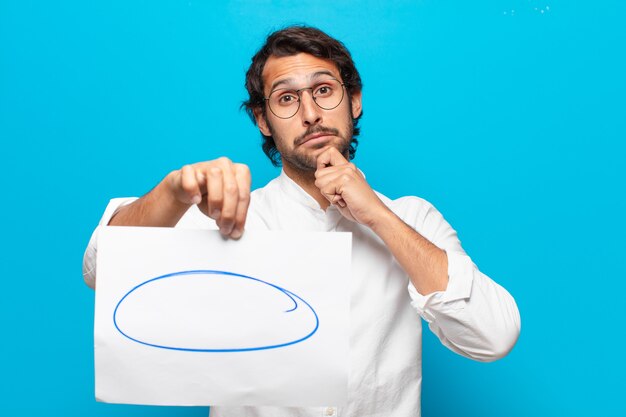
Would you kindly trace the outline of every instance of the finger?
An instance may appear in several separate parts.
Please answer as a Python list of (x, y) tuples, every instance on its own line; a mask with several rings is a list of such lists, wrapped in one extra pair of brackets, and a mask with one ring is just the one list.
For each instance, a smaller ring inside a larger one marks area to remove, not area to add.
[[(331, 204), (335, 204), (338, 200), (342, 198), (341, 193), (341, 185), (336, 179), (324, 185), (319, 187), (321, 193)], [(317, 181), (316, 184), (317, 186)]]
[(222, 171), (219, 167), (213, 166), (208, 168), (208, 171), (204, 173), (207, 177), (207, 190), (208, 212), (210, 217), (216, 220), (220, 218), (223, 202), (223, 178)]
[[(195, 170), (196, 176), (196, 180), (200, 189), (206, 185), (206, 176), (203, 171), (196, 168)], [(203, 193), (201, 194), (205, 194), (207, 193)]]
[(347, 206), (347, 204), (343, 198), (340, 194), (324, 194), (324, 196), (331, 204), (335, 206), (342, 207), (342, 208)]
[[(351, 174), (352, 168), (354, 165), (350, 163), (336, 166), (329, 166), (316, 170), (315, 174), (316, 181), (325, 181), (327, 182), (344, 174)], [(355, 168), (354, 171), (358, 171)]]
[(247, 217), (247, 213), (250, 201), (250, 196), (251, 178), (249, 170), (247, 166), (242, 164), (235, 164), (235, 176), (238, 186), (239, 199), (235, 216), (235, 221), (231, 237), (237, 239), (242, 236), (245, 226), (245, 222)]
[(361, 179), (355, 172), (354, 165), (349, 163), (349, 166), (344, 165), (341, 170), (334, 173), (334, 175), (329, 175), (316, 179), (315, 184), (319, 188), (321, 193), (333, 204), (339, 205), (341, 207), (346, 207), (348, 204), (346, 198), (349, 197), (350, 192)]
[[(320, 191), (323, 196), (332, 204), (336, 203), (335, 202), (335, 197), (338, 193), (336, 187), (338, 177), (336, 172), (329, 172), (325, 174), (319, 172), (318, 170), (316, 173), (316, 178), (314, 184)], [(330, 168), (325, 168), (328, 170), (335, 171), (334, 169)]]
[(218, 225), (223, 235), (227, 236), (231, 234), (234, 225), (238, 202), (239, 193), (238, 192), (238, 185), (234, 173), (233, 165), (229, 161), (227, 166), (223, 167), (222, 171), (223, 175), (223, 200), (220, 217), (218, 220)]
[(202, 193), (201, 193), (194, 168), (190, 165), (184, 165), (181, 170), (180, 186), (183, 191), (187, 201), (185, 202), (190, 202), (192, 204), (199, 204), (202, 200)]
[(343, 195), (337, 194), (336, 194), (331, 197), (331, 204), (341, 207), (345, 207), (346, 205), (345, 201), (342, 196)]
[(320, 154), (317, 158), (317, 170), (324, 168), (328, 166), (333, 166), (342, 165), (348, 163), (345, 157), (334, 147), (330, 147), (325, 151)]
[(327, 188), (329, 184), (335, 184), (335, 188), (340, 187), (354, 179), (361, 179), (362, 177), (354, 164), (349, 163), (339, 166), (329, 167), (316, 171), (315, 176), (315, 186), (321, 190)]
[(208, 195), (207, 193), (203, 194), (203, 195), (201, 203), (196, 206), (199, 208), (199, 209), (205, 216), (210, 217), (210, 215), (208, 211)]

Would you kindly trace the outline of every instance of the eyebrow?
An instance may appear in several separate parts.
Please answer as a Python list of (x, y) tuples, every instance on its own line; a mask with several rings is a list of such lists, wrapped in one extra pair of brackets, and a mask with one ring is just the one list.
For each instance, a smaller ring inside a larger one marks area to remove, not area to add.
[[(292, 78), (287, 78), (280, 80), (273, 83), (271, 87), (270, 92), (274, 91), (280, 86), (292, 84), (295, 80)], [(308, 76), (309, 79), (312, 80), (319, 77), (323, 75), (328, 75), (334, 78), (337, 76), (330, 71), (328, 70), (320, 70), (322, 71), (317, 71), (313, 73)]]

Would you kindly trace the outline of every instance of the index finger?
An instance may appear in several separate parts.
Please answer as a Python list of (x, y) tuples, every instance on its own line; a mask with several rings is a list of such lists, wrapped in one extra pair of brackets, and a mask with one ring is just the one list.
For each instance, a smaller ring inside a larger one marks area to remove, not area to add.
[(324, 168), (328, 166), (334, 166), (346, 164), (348, 163), (347, 159), (334, 147), (330, 147), (319, 155), (317, 158), (317, 170)]
[(250, 172), (247, 166), (242, 164), (235, 164), (235, 177), (238, 184), (239, 199), (235, 216), (235, 223), (230, 237), (237, 239), (243, 234), (250, 200), (250, 195), (251, 179)]

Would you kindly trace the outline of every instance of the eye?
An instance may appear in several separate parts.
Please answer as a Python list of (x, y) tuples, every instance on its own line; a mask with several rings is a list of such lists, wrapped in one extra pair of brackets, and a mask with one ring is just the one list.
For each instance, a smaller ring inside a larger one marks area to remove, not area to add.
[(298, 101), (297, 93), (293, 92), (286, 92), (282, 94), (277, 98), (278, 104), (283, 105), (289, 105)]
[(316, 87), (315, 91), (315, 95), (319, 97), (325, 97), (331, 95), (333, 92), (333, 87), (327, 84), (323, 84)]

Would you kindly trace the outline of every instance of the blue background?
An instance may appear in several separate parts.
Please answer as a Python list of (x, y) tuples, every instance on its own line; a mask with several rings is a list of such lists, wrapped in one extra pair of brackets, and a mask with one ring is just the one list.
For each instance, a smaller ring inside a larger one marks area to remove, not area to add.
[(621, 1), (586, 2), (519, 0), (470, 2), (452, 1), (349, 2), (236, 1), (213, 3), (199, 1), (15, 2), (0, 0), (0, 118), (2, 210), (1, 312), (2, 320), (0, 414), (32, 416), (206, 416), (206, 408), (146, 407), (101, 404), (94, 401), (92, 320), (94, 293), (82, 283), (81, 264), (84, 247), (110, 197), (144, 194), (168, 172), (184, 164), (226, 155), (250, 165), (256, 188), (277, 174), (260, 150), (260, 136), (238, 105), (245, 97), (244, 72), (267, 32), (290, 23), (314, 24), (344, 42), (352, 52), (365, 83), (361, 143), (355, 161), (374, 187), (392, 197), (415, 194), (432, 201), (453, 225), (476, 264), (515, 295), (522, 315), (522, 334), (514, 350), (503, 360), (489, 364), (475, 363), (447, 351), (428, 331), (424, 339), (423, 416), (525, 416), (529, 415), (624, 416), (624, 328), (626, 200), (624, 196), (626, 120), (625, 3)]

